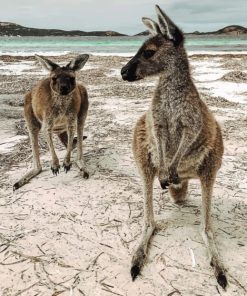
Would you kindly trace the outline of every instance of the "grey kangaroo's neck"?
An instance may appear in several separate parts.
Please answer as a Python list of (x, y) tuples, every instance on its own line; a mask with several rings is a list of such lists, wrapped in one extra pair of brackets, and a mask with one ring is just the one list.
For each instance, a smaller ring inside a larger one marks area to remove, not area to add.
[(174, 67), (168, 71), (164, 71), (162, 74), (161, 72), (155, 94), (156, 99), (160, 98), (161, 100), (165, 99), (166, 100), (178, 100), (178, 99), (182, 100), (187, 94), (189, 90), (193, 84), (190, 73), (189, 64), (187, 60), (178, 60), (174, 63)]

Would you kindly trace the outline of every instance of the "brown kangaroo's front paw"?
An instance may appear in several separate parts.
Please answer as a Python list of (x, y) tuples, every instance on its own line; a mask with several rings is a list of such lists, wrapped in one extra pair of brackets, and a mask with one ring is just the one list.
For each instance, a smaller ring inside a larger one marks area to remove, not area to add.
[(177, 184), (181, 183), (181, 181), (177, 173), (177, 172), (176, 168), (170, 168), (168, 169), (168, 173), (169, 175), (168, 180), (170, 184)]

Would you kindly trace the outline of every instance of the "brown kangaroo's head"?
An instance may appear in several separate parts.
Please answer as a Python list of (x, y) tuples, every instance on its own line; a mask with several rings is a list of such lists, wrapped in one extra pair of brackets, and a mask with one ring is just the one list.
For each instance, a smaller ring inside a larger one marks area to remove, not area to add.
[(75, 88), (76, 84), (76, 74), (75, 72), (79, 70), (84, 66), (87, 61), (89, 57), (89, 55), (85, 54), (78, 56), (65, 66), (61, 67), (55, 63), (46, 58), (36, 55), (36, 57), (41, 64), (48, 70), (50, 71), (50, 75), (51, 79), (50, 86), (53, 91), (61, 95), (67, 95), (72, 92)]
[(160, 8), (157, 4), (156, 6), (156, 10), (158, 17), (158, 23), (148, 18), (142, 18), (143, 23), (147, 26), (149, 30), (152, 35), (142, 46), (138, 51), (136, 55), (122, 68), (121, 73), (123, 80), (132, 81), (140, 80), (147, 76), (154, 75), (162, 72), (163, 71), (170, 72), (168, 71), (174, 68), (174, 63), (181, 56), (181, 52), (184, 52), (183, 41), (184, 41), (184, 37), (182, 32), (170, 19)]

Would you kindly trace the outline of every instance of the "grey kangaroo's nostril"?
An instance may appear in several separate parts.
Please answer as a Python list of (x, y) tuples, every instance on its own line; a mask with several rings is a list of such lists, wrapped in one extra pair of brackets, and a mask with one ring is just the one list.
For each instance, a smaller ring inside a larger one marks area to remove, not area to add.
[(121, 69), (121, 75), (127, 75), (128, 73), (128, 69), (124, 67)]

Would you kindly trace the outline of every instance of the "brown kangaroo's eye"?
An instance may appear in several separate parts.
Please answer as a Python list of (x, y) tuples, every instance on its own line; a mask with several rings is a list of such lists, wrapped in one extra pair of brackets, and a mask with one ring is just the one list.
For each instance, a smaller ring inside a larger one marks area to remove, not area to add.
[(155, 51), (153, 50), (146, 50), (143, 52), (143, 56), (147, 59), (151, 58), (155, 53)]

